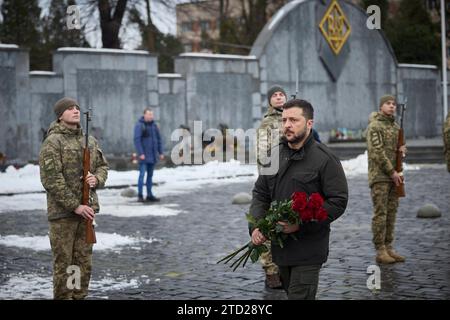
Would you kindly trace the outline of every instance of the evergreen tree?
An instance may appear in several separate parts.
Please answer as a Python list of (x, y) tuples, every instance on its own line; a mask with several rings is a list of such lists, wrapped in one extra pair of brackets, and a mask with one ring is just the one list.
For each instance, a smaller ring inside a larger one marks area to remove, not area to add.
[(81, 29), (67, 29), (67, 10), (68, 6), (76, 4), (74, 0), (51, 0), (48, 16), (44, 19), (43, 38), (43, 49), (46, 54), (46, 69), (51, 70), (52, 57), (52, 53), (60, 47), (90, 47), (84, 36), (83, 28)]
[(387, 0), (362, 0), (362, 7), (366, 10), (369, 6), (374, 5), (378, 6), (380, 8), (380, 12), (381, 18), (380, 16), (381, 23), (381, 27), (384, 29), (386, 21), (387, 21), (389, 12), (389, 1)]
[(48, 37), (47, 40), (51, 43), (54, 48), (66, 46), (79, 47), (83, 47), (88, 46), (88, 44), (81, 29), (67, 29), (67, 7), (76, 4), (74, 0), (52, 0), (49, 9), (49, 14), (46, 20), (46, 24)]
[(431, 19), (426, 9), (422, 0), (401, 0), (399, 8), (396, 16), (387, 21), (385, 30), (395, 52), (398, 61), (402, 63), (412, 63), (440, 65), (441, 58), (440, 55), (439, 29), (438, 25), (432, 23)]
[(42, 40), (41, 36), (42, 26), (40, 18), (41, 10), (38, 5), (38, 0), (4, 0), (1, 6), (1, 13), (3, 18), (3, 22), (0, 26), (0, 41), (3, 43), (17, 44), (21, 47), (26, 48), (30, 50), (30, 69), (33, 70), (40, 69), (45, 63), (45, 54), (42, 49)]

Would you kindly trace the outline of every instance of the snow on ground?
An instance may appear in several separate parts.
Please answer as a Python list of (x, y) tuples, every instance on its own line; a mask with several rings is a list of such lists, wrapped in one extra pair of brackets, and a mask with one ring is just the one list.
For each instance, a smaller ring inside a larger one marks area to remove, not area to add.
[(18, 169), (12, 166), (9, 166), (4, 173), (0, 173), (0, 193), (30, 192), (40, 191), (44, 190), (40, 181), (39, 172), (39, 166), (37, 165), (28, 164), (22, 168)]
[[(53, 286), (52, 277), (36, 274), (16, 273), (18, 274), (9, 275), (8, 281), (0, 286), (0, 300), (7, 299), (53, 299)], [(135, 288), (139, 287), (140, 279), (127, 279), (124, 277), (114, 278), (106, 277), (99, 280), (92, 279), (89, 286), (90, 294), (93, 297), (107, 299), (107, 291), (118, 291), (130, 288)]]
[[(94, 247), (94, 251), (112, 250), (117, 252), (126, 247), (139, 250), (140, 248), (139, 244), (157, 242), (161, 240), (153, 238), (148, 239), (137, 237), (124, 236), (114, 233), (110, 233), (96, 232), (97, 242)], [(31, 236), (13, 235), (1, 236), (0, 234), (0, 245), (40, 251), (50, 250), (50, 243), (48, 235), (40, 236)]]
[[(100, 206), (100, 214), (111, 215), (119, 217), (161, 216), (173, 216), (182, 212), (176, 204), (154, 204), (148, 205), (137, 202), (135, 197), (129, 198), (120, 196), (123, 189), (106, 189), (98, 191)], [(0, 196), (0, 214), (18, 211), (35, 210), (46, 211), (46, 197), (45, 193), (33, 193), (29, 194), (21, 194), (10, 196)], [(191, 181), (182, 181), (170, 183), (166, 183), (156, 186), (154, 186), (152, 190), (156, 196), (163, 198), (167, 196), (190, 192), (206, 185), (210, 186), (224, 183), (223, 179), (212, 178), (212, 179), (197, 180)], [(255, 179), (253, 175), (252, 177), (240, 177), (227, 179), (225, 183), (234, 183), (243, 182), (250, 178)]]
[[(163, 168), (155, 171), (153, 181), (158, 184), (152, 189), (157, 197), (163, 197), (192, 191), (206, 185), (219, 185), (223, 183), (225, 178), (228, 183), (245, 181), (256, 178), (257, 170), (255, 166), (247, 165), (242, 165), (237, 161), (222, 163), (217, 161), (198, 166), (181, 166), (174, 168)], [(46, 210), (46, 197), (44, 193), (34, 193), (22, 194), (28, 192), (40, 192), (44, 191), (39, 178), (39, 167), (35, 165), (28, 165), (18, 170), (11, 166), (7, 168), (6, 173), (0, 173), (0, 193), (23, 193), (10, 196), (0, 196), (0, 213), (29, 210)], [(183, 212), (170, 204), (162, 205), (155, 204), (150, 206), (137, 203), (135, 198), (127, 198), (120, 196), (121, 189), (104, 189), (98, 191), (101, 208), (101, 214), (108, 214), (123, 217), (148, 216), (172, 216)], [(138, 171), (134, 170), (121, 172), (110, 169), (106, 187), (136, 185), (138, 177)]]
[(0, 213), (9, 213), (17, 211), (36, 210), (47, 210), (47, 204), (46, 197), (45, 193), (33, 193), (29, 194), (21, 194), (10, 196), (0, 196)]
[[(225, 163), (216, 161), (210, 162), (204, 165), (186, 166), (180, 166), (173, 168), (164, 168), (154, 171), (153, 182), (158, 183), (172, 185), (181, 182), (191, 182), (196, 185), (195, 181), (223, 178), (230, 178), (244, 176), (257, 176), (257, 170), (255, 165), (242, 165), (237, 161), (233, 160)], [(39, 178), (39, 166), (29, 164), (18, 170), (11, 166), (7, 168), (5, 173), (0, 173), (0, 193), (19, 193), (44, 191)], [(138, 174), (138, 170), (124, 171), (109, 170), (106, 187), (125, 185), (133, 185), (137, 184)]]
[[(356, 158), (343, 161), (341, 163), (344, 169), (345, 173), (347, 177), (351, 176), (364, 175), (368, 175), (368, 154), (366, 150), (365, 153), (357, 156)], [(404, 162), (404, 171), (413, 170), (420, 170), (420, 166), (414, 165), (409, 165)]]
[[(255, 165), (242, 165), (237, 161), (233, 160), (225, 163), (216, 161), (203, 165), (187, 166), (181, 166), (173, 168), (163, 168), (155, 171), (153, 181), (157, 184), (153, 189), (155, 196), (164, 197), (189, 192), (207, 186), (216, 186), (226, 183), (234, 183), (257, 180), (257, 169)], [(6, 173), (0, 173), (0, 193), (23, 193), (10, 196), (0, 196), (0, 213), (30, 210), (46, 210), (46, 198), (45, 193), (26, 193), (30, 192), (40, 192), (44, 190), (40, 182), (39, 173), (39, 167), (35, 165), (28, 165), (18, 170), (11, 166), (7, 168)], [(101, 214), (107, 214), (122, 217), (155, 216), (173, 216), (182, 212), (175, 204), (161, 204), (145, 205), (136, 202), (136, 198), (126, 198), (121, 196), (122, 189), (104, 189), (98, 191), (101, 208)], [(124, 171), (118, 172), (110, 169), (106, 187), (136, 185), (138, 175), (138, 170)], [(367, 175), (368, 170), (367, 159), (367, 152), (353, 159), (347, 160), (341, 162), (347, 177), (361, 175)], [(419, 170), (420, 166), (413, 166), (405, 164), (405, 170)]]
[[(153, 181), (161, 186), (156, 188), (161, 190), (163, 194), (169, 194), (170, 190), (182, 191), (186, 189), (195, 188), (207, 183), (211, 183), (215, 179), (219, 184), (223, 183), (223, 179), (231, 179), (238, 178), (255, 179), (257, 175), (257, 170), (256, 165), (242, 165), (237, 161), (233, 160), (227, 163), (215, 161), (203, 165), (185, 166), (180, 166), (173, 168), (163, 168), (155, 171)], [(18, 170), (11, 166), (7, 168), (5, 173), (0, 173), (0, 194), (14, 193), (40, 192), (44, 191), (39, 178), (39, 166), (30, 164)], [(138, 177), (138, 170), (124, 171), (120, 171), (110, 170), (109, 173), (106, 187), (136, 185)], [(353, 159), (347, 160), (341, 162), (347, 176), (367, 174), (367, 152)], [(412, 166), (405, 164), (405, 170), (418, 170), (420, 166)], [(42, 199), (36, 196), (36, 201)]]
[(347, 177), (352, 176), (360, 175), (369, 173), (368, 172), (367, 153), (366, 151), (365, 153), (360, 155), (353, 159), (342, 161), (341, 162), (342, 165), (344, 170)]
[(154, 216), (175, 216), (182, 212), (182, 210), (176, 209), (178, 206), (177, 204), (157, 205), (155, 204), (149, 205), (138, 203), (136, 198), (125, 198), (120, 196), (117, 191), (105, 197), (105, 192), (101, 193), (100, 198), (101, 210), (101, 215), (110, 215), (120, 217), (131, 217)]

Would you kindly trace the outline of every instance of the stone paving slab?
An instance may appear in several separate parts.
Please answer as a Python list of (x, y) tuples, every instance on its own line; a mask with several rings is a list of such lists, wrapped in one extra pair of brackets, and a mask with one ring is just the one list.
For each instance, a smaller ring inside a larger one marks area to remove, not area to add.
[[(272, 300), (287, 299), (282, 290), (268, 290), (264, 288), (264, 275), (259, 264), (250, 264), (232, 273), (227, 265), (215, 264), (219, 259), (248, 241), (247, 226), (244, 215), (248, 209), (248, 205), (231, 205), (232, 195), (241, 192), (250, 192), (254, 182), (228, 183), (225, 179), (221, 187), (208, 187), (188, 193), (162, 198), (162, 204), (176, 203), (184, 212), (176, 216), (162, 217), (151, 216), (127, 218), (111, 216), (104, 212), (98, 216), (99, 231), (136, 237), (157, 238), (157, 242), (139, 244), (139, 248), (125, 248), (120, 251), (101, 251), (94, 254), (93, 281), (106, 278), (134, 280), (135, 286), (105, 291), (92, 289), (90, 299), (131, 299), (243, 299)], [(350, 193), (349, 205), (346, 213), (332, 225), (330, 255), (321, 272), (317, 299), (323, 300), (346, 299), (450, 299), (450, 212), (449, 208), (450, 176), (442, 165), (407, 172), (406, 198), (401, 200), (397, 219), (396, 248), (407, 257), (407, 262), (380, 267), (381, 275), (381, 290), (370, 291), (367, 287), (367, 267), (375, 264), (370, 227), (372, 208), (366, 175), (348, 178)], [(43, 277), (51, 278), (51, 255), (49, 251), (35, 251), (0, 245), (0, 294), (7, 285), (9, 278), (14, 275), (36, 274)], [(24, 211), (0, 214), (0, 235), (45, 235), (48, 230), (45, 211)], [(435, 203), (442, 211), (442, 217), (434, 219), (417, 219), (416, 212), (419, 207), (428, 202)], [(29, 287), (30, 297), (35, 289)]]

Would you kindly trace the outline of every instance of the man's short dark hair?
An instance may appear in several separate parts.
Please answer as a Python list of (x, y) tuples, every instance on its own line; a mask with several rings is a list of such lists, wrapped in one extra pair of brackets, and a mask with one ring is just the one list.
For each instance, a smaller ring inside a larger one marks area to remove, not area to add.
[(147, 107), (146, 109), (145, 107), (143, 114), (145, 114), (147, 112), (153, 112), (153, 110), (151, 108)]
[(297, 107), (302, 109), (303, 112), (303, 116), (308, 120), (314, 119), (314, 111), (313, 107), (308, 101), (300, 99), (294, 99), (287, 101), (283, 107), (283, 109), (288, 109), (293, 107)]

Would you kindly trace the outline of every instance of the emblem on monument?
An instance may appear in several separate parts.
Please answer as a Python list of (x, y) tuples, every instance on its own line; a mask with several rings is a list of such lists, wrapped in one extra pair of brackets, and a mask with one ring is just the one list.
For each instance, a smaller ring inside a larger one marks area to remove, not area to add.
[(319, 28), (335, 55), (338, 55), (349, 36), (351, 31), (350, 25), (342, 9), (336, 0), (333, 0), (323, 17), (319, 24)]

